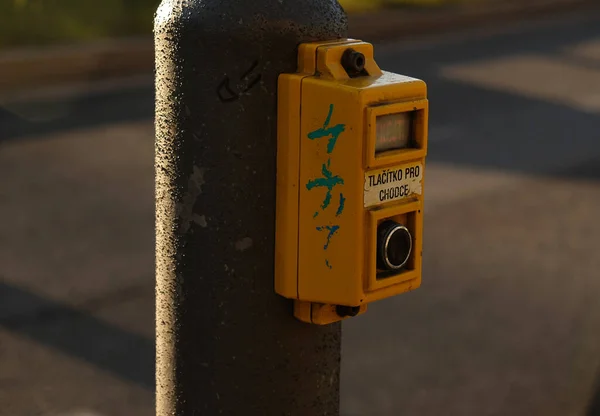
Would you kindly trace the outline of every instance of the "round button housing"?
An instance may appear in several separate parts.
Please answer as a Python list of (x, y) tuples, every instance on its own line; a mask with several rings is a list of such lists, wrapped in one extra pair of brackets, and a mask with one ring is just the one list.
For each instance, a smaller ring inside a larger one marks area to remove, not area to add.
[(380, 224), (378, 228), (377, 239), (377, 268), (381, 270), (390, 271), (397, 271), (405, 267), (410, 257), (412, 250), (412, 236), (407, 227), (392, 220), (387, 220)]

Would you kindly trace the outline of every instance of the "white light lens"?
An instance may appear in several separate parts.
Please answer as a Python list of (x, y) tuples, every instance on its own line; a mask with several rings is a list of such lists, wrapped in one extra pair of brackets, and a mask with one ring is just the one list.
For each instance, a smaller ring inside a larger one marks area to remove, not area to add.
[(405, 113), (390, 114), (389, 115), (379, 116), (376, 119), (376, 137), (375, 152), (377, 153), (390, 150), (394, 150), (408, 148), (410, 145), (411, 121), (411, 113)]

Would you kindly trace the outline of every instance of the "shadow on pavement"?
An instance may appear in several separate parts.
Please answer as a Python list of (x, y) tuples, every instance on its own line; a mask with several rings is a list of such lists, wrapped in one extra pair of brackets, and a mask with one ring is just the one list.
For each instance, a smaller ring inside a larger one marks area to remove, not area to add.
[[(566, 106), (501, 92), (488, 90), (451, 81), (436, 78), (429, 81), (431, 108), (431, 128), (429, 152), (429, 161), (512, 172), (585, 178), (591, 175), (594, 180), (600, 173), (595, 162), (600, 158), (600, 143), (596, 132), (600, 131), (600, 115), (582, 112)], [(448, 139), (436, 135), (436, 130), (449, 125), (455, 133)]]
[(81, 359), (103, 370), (112, 373), (122, 379), (135, 383), (148, 390), (154, 390), (154, 369), (155, 351), (154, 340), (146, 338), (113, 326), (96, 318), (89, 314), (44, 298), (19, 288), (0, 281), (0, 326), (12, 332), (28, 338), (43, 345), (60, 350), (61, 352)]
[(151, 84), (147, 87), (92, 94), (69, 100), (52, 100), (40, 102), (8, 103), (0, 104), (0, 142), (10, 140), (65, 131), (98, 126), (122, 122), (145, 120), (151, 121), (154, 113), (154, 94)]

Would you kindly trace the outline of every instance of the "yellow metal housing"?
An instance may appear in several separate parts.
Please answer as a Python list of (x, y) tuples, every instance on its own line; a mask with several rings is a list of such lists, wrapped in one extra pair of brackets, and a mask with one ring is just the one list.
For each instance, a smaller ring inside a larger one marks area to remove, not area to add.
[[(421, 80), (381, 71), (374, 60), (372, 44), (353, 40), (342, 40), (337, 42), (304, 44), (299, 48), (299, 72), (279, 76), (279, 91), (275, 289), (281, 296), (296, 300), (295, 316), (306, 322), (325, 324), (341, 320), (338, 305), (354, 308), (355, 314), (365, 312), (367, 303), (416, 289), (421, 282), (423, 219), (423, 181), (427, 146), (428, 102), (426, 98), (426, 84)], [(385, 220), (392, 220), (407, 227), (412, 235), (412, 251), (405, 267), (397, 272), (382, 272), (377, 265), (377, 228)], [(411, 142), (409, 148), (375, 153), (377, 117), (398, 113), (409, 113)], [(351, 78), (342, 65), (342, 56), (349, 47), (365, 56), (365, 73)]]

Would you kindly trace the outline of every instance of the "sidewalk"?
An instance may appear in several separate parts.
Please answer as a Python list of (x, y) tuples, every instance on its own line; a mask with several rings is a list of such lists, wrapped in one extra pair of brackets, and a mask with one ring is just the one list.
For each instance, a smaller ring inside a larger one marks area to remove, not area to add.
[[(152, 41), (150, 37), (129, 39), (118, 39), (74, 46), (61, 46), (14, 50), (0, 53), (0, 91), (5, 95), (25, 89), (53, 86), (69, 83), (84, 83), (110, 79), (152, 74), (154, 54)], [(484, 2), (414, 8), (393, 8), (349, 15), (350, 37), (367, 40), (371, 42), (380, 42), (437, 32), (450, 32), (455, 29), (501, 23), (507, 21), (530, 16), (564, 12), (594, 5), (597, 0), (492, 0)]]

